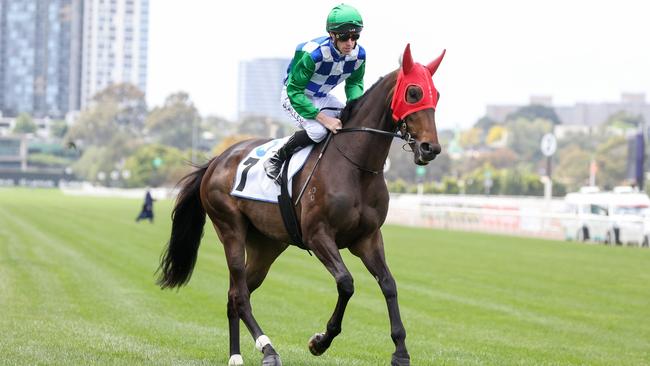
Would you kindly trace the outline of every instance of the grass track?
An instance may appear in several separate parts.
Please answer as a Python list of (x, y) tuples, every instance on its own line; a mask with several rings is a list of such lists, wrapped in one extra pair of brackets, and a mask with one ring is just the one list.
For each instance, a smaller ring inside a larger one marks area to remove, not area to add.
[[(68, 197), (54, 190), (0, 189), (0, 365), (62, 364), (69, 365), (188, 365), (227, 364), (228, 340), (225, 306), (228, 281), (223, 252), (211, 227), (207, 226), (192, 282), (179, 291), (160, 291), (153, 283), (160, 253), (169, 234), (171, 201), (156, 202), (156, 224), (133, 222), (141, 204), (139, 200)], [(388, 262), (398, 284), (400, 303), (413, 365), (650, 365), (650, 250), (619, 248), (510, 237), (387, 226), (383, 229)], [(322, 265), (307, 253), (291, 247), (277, 260), (262, 288), (253, 294), (253, 307), (256, 317), (282, 356), (284, 365), (388, 365), (393, 348), (385, 303), (378, 286), (357, 258), (344, 251), (344, 258), (355, 279), (355, 291), (343, 323), (343, 331), (323, 357), (310, 356), (305, 343), (313, 333), (323, 330), (336, 302), (335, 284)], [(247, 365), (259, 364), (260, 356), (242, 325), (242, 352)]]

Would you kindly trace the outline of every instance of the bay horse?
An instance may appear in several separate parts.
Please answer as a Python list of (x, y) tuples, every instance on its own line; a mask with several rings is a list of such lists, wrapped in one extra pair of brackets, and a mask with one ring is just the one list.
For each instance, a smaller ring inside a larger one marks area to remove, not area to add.
[[(445, 52), (426, 66), (413, 62), (409, 44), (402, 55), (401, 67), (382, 78), (361, 97), (346, 106), (341, 115), (345, 128), (331, 137), (335, 149), (327, 149), (317, 165), (318, 145), (314, 148), (302, 170), (293, 179), (293, 192), (297, 192), (316, 166), (307, 186), (308, 195), (295, 204), (304, 244), (322, 263), (335, 279), (338, 296), (336, 306), (324, 332), (315, 334), (309, 341), (308, 347), (313, 355), (322, 355), (341, 331), (341, 324), (346, 307), (354, 291), (353, 279), (338, 251), (346, 248), (361, 260), (378, 282), (387, 304), (391, 330), (390, 335), (396, 347), (391, 359), (391, 365), (410, 365), (410, 357), (405, 344), (406, 333), (400, 315), (395, 281), (386, 263), (381, 228), (387, 215), (389, 196), (382, 170), (390, 149), (393, 135), (403, 137), (414, 152), (414, 164), (425, 165), (440, 153), (435, 118), (435, 109), (439, 95), (431, 79), (441, 62)], [(196, 261), (207, 213), (223, 246), (230, 275), (227, 309), (229, 323), (230, 353), (229, 365), (243, 365), (239, 341), (239, 324), (241, 318), (251, 334), (257, 349), (263, 353), (262, 365), (281, 365), (280, 357), (252, 314), (250, 294), (261, 285), (274, 261), (291, 243), (276, 204), (237, 198), (231, 195), (238, 164), (253, 149), (268, 140), (253, 139), (237, 143), (179, 181), (180, 190), (172, 214), (172, 232), (160, 262), (158, 284), (163, 288), (181, 287), (189, 281)]]

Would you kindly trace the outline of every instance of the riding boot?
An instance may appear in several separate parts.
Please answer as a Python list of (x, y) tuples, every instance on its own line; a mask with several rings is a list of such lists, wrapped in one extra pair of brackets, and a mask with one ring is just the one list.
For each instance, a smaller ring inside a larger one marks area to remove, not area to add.
[(264, 168), (267, 176), (278, 183), (283, 163), (289, 159), (293, 154), (305, 147), (315, 143), (307, 134), (306, 130), (301, 130), (294, 133), (289, 139), (284, 146), (281, 147), (271, 158), (264, 162)]

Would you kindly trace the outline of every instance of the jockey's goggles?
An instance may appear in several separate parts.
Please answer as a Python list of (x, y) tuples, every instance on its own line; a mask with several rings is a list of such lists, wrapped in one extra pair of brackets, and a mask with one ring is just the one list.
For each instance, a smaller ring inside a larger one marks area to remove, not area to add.
[(335, 33), (335, 36), (336, 40), (345, 42), (351, 39), (354, 41), (357, 41), (360, 37), (360, 33)]

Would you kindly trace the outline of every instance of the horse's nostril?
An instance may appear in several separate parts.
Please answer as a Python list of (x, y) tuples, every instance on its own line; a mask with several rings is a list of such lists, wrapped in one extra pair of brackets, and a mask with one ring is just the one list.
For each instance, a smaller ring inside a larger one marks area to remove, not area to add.
[(426, 143), (421, 143), (420, 148), (421, 152), (426, 155), (436, 155), (440, 153), (441, 152), (441, 148), (439, 144), (434, 144), (428, 143), (424, 142)]

